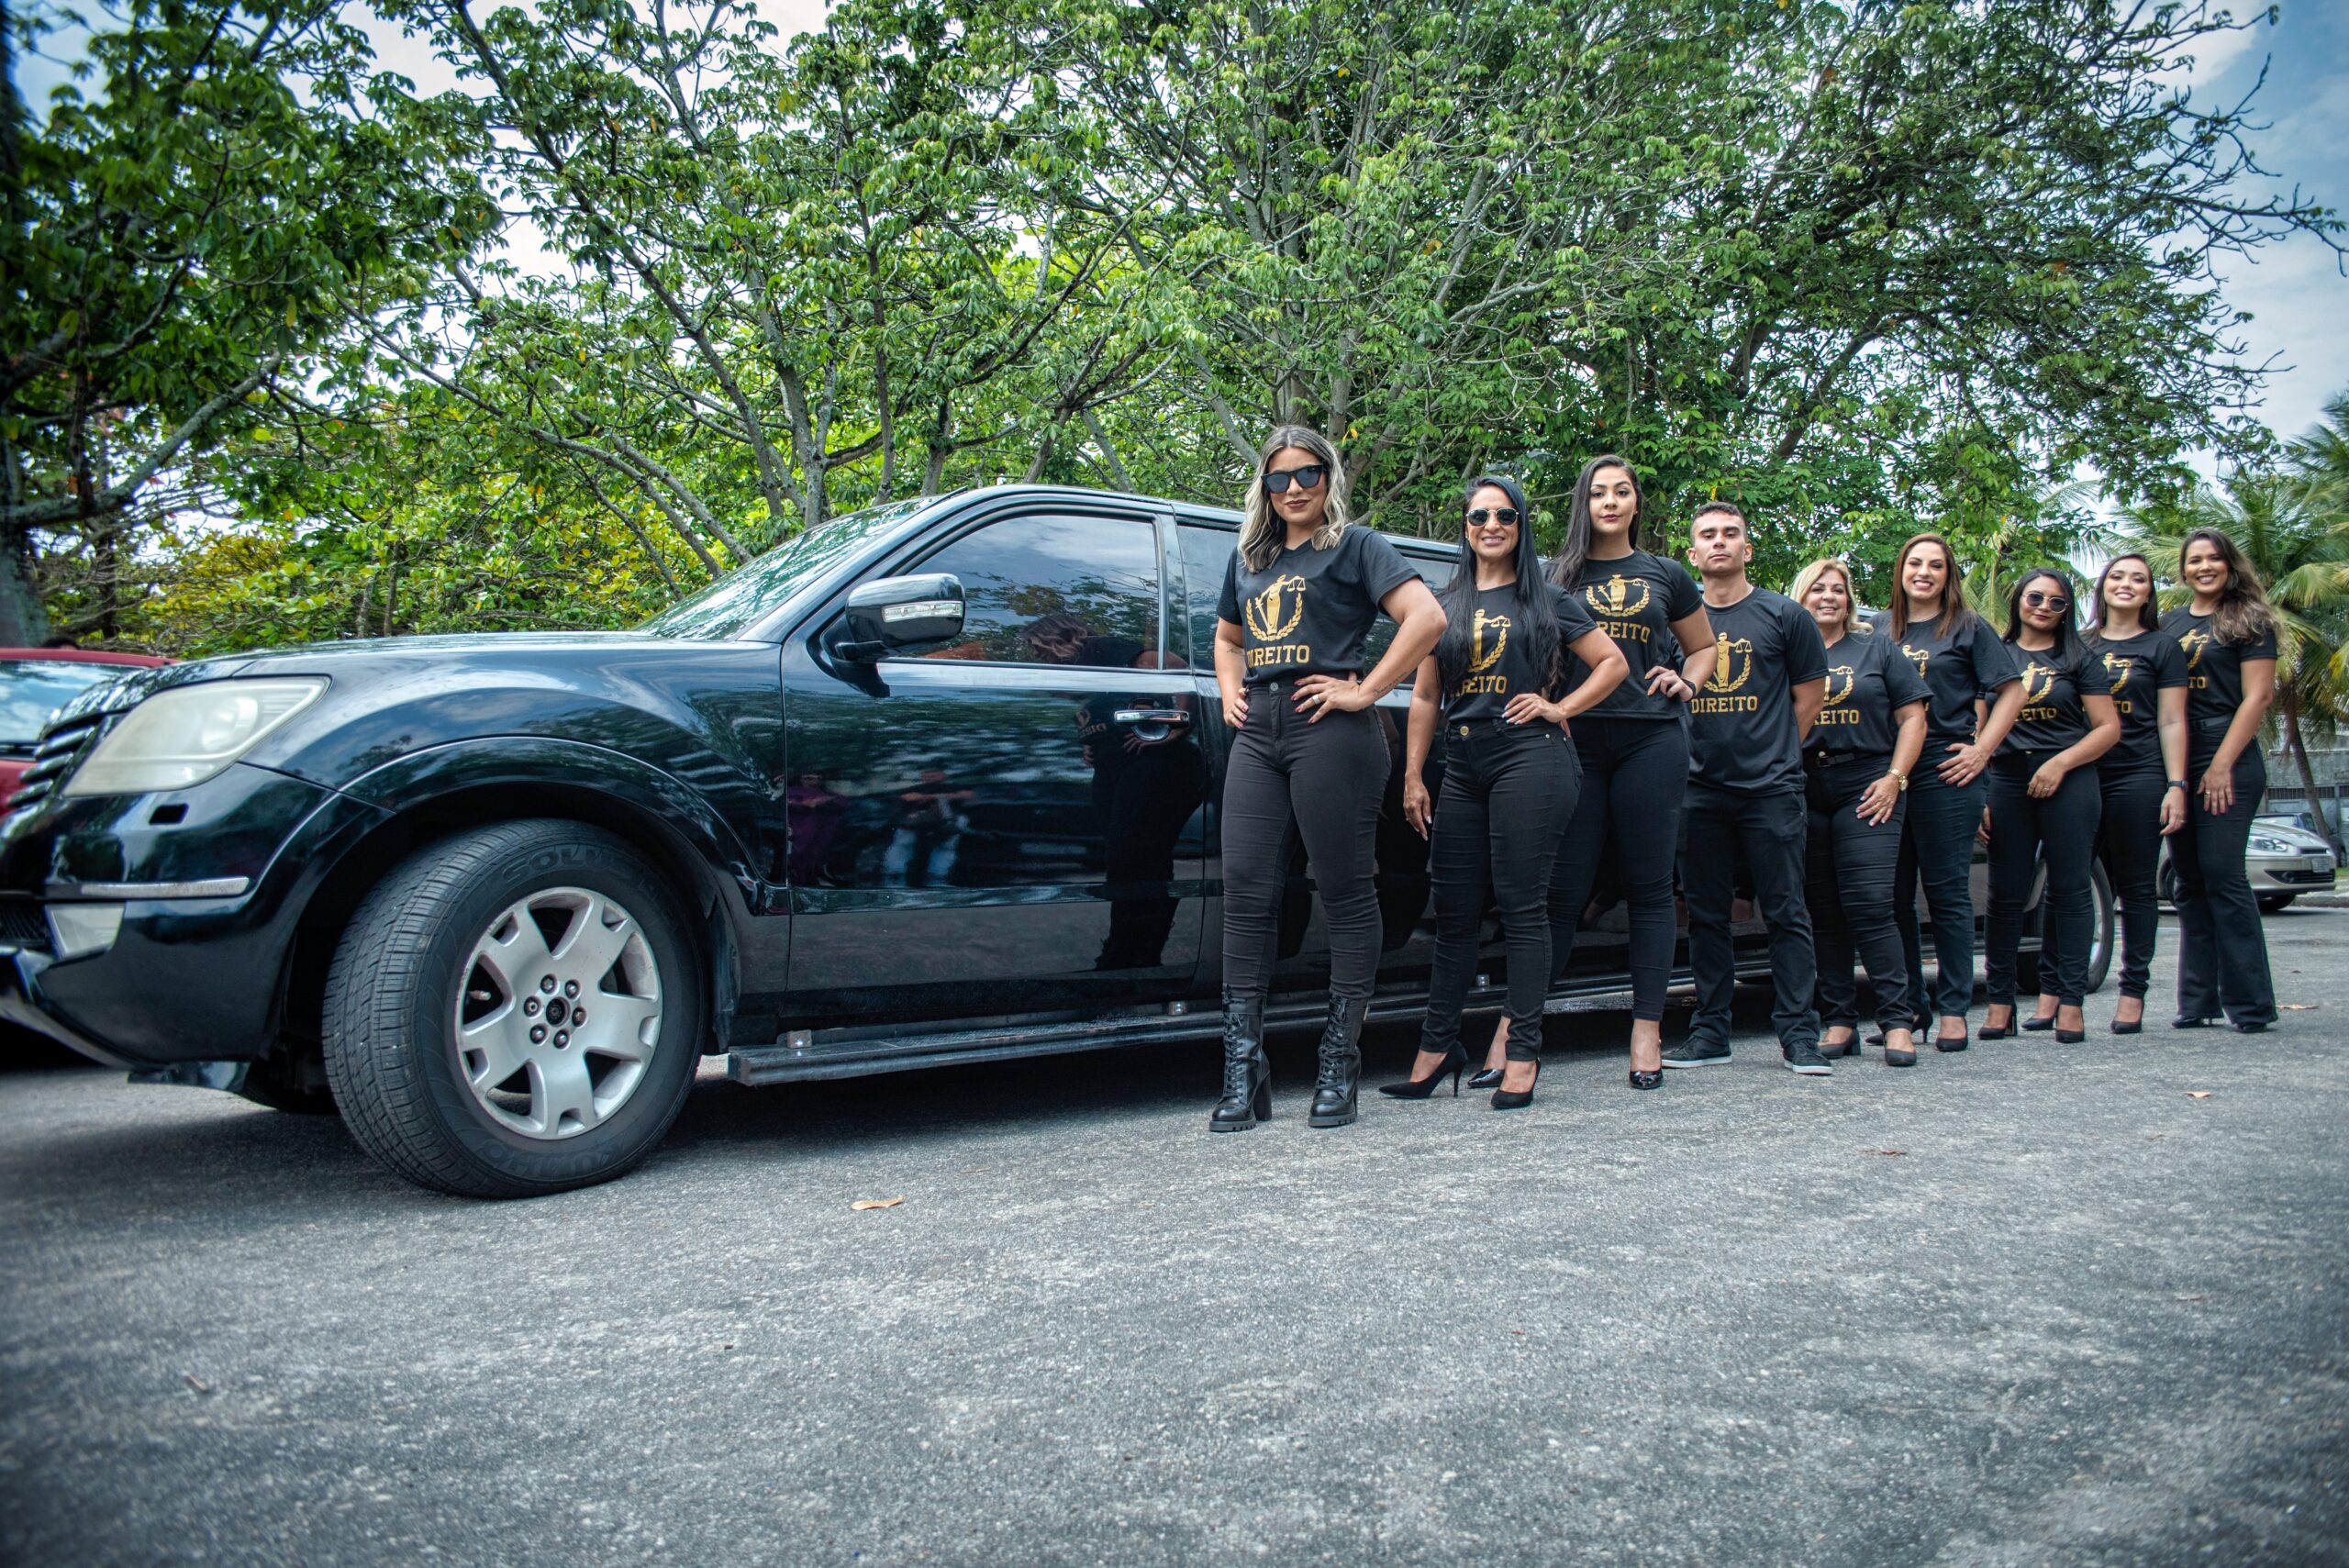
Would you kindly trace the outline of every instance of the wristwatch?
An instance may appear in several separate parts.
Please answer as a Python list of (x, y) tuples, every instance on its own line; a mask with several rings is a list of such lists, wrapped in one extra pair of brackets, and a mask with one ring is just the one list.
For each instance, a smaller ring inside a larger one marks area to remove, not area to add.
[(1898, 792), (1905, 793), (1909, 787), (1909, 774), (1898, 770), (1887, 768), (1886, 776), (1892, 778), (1896, 782)]
[(2183, 791), (2189, 791), (2189, 786), (2187, 781), (2178, 779), (2167, 780), (2166, 788)]

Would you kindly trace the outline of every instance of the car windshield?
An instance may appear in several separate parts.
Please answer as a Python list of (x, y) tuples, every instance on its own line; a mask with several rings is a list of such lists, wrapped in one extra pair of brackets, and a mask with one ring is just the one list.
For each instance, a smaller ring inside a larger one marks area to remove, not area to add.
[(121, 667), (104, 663), (58, 661), (17, 661), (0, 662), (0, 750), (27, 752), (34, 747), (43, 728), (53, 714), (75, 695), (121, 673)]
[(927, 495), (872, 506), (841, 516), (789, 539), (644, 624), (640, 630), (658, 636), (715, 640), (733, 637), (771, 610), (785, 603), (801, 585), (855, 551), (867, 539), (935, 503), (940, 497)]

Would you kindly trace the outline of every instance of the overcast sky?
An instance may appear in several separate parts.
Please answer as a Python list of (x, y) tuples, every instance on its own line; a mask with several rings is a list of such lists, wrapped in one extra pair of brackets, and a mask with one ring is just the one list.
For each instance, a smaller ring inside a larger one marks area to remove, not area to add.
[[(2226, 37), (2221, 49), (2208, 50), (2193, 74), (2197, 99), (2231, 103), (2266, 71), (2254, 110), (2271, 128), (2251, 138), (2263, 165), (2285, 190), (2297, 184), (2304, 195), (2338, 211), (2349, 211), (2349, 5), (2338, 0), (2284, 0), (2279, 18)], [(2288, 437), (2317, 423), (2328, 398), (2349, 391), (2349, 281), (2326, 246), (2305, 236), (2263, 250), (2256, 261), (2231, 260), (2222, 270), (2229, 299), (2254, 317), (2241, 331), (2245, 360), (2271, 367), (2262, 415), (2270, 427)], [(354, 4), (351, 15), (371, 23), (381, 60), (430, 91), (451, 84), (453, 78), (426, 49)], [(759, 11), (787, 35), (821, 25), (825, 0), (759, 0)], [(52, 61), (23, 61), (18, 84), (37, 111), (61, 73)], [(71, 39), (58, 38), (51, 48), (69, 52)]]

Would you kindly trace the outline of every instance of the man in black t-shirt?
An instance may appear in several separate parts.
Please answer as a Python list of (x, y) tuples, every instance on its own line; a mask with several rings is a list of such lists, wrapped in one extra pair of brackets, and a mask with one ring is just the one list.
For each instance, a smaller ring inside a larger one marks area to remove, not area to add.
[(1736, 863), (1742, 854), (1753, 875), (1756, 903), (1768, 929), (1775, 1002), (1773, 1018), (1787, 1065), (1798, 1074), (1827, 1075), (1833, 1069), (1818, 1052), (1818, 1020), (1813, 1006), (1815, 956), (1804, 890), (1806, 819), (1800, 746), (1823, 702), (1827, 668), (1824, 644), (1811, 614), (1783, 595), (1752, 585), (1746, 574), (1752, 553), (1745, 518), (1736, 506), (1714, 500), (1697, 509), (1690, 556), (1698, 572), (1717, 647), (1711, 674), (1688, 703), (1691, 763), (1680, 878), (1688, 912), (1690, 961), (1698, 993), (1698, 1010), (1686, 1042), (1663, 1053), (1665, 1068), (1687, 1068), (1728, 1062), (1735, 960), (1731, 920)]

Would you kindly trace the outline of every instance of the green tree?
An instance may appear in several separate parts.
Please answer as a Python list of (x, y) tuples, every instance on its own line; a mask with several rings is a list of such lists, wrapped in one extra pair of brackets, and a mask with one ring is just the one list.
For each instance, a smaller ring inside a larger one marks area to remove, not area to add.
[[(47, 11), (8, 13), (8, 87), (0, 101), (0, 169), (6, 213), (0, 226), (0, 641), (34, 641), (46, 630), (45, 609), (29, 589), (37, 532), (77, 531), (100, 556), (118, 561), (130, 529), (161, 514), (208, 503), (217, 472), (203, 461), (235, 432), (280, 406), (330, 389), (357, 367), (352, 324), (424, 290), (436, 269), (486, 233), (491, 213), (440, 118), (420, 111), (397, 78), (372, 72), (365, 38), (324, 0), (119, 0), (88, 38), (86, 65), (37, 118), (15, 92), (14, 60), (50, 28)], [(117, 572), (101, 570), (86, 624), (104, 634), (117, 629)]]

